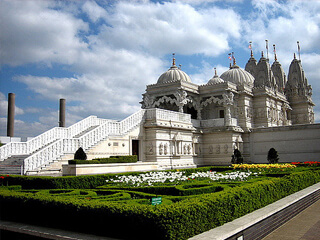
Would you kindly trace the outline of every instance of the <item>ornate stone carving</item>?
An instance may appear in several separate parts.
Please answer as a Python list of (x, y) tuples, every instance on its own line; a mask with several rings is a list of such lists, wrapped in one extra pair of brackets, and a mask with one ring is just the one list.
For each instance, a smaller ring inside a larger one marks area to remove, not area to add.
[(160, 143), (159, 148), (159, 155), (162, 155), (164, 151), (164, 147), (163, 143)]
[(141, 102), (142, 104), (142, 108), (144, 109), (151, 108), (153, 104), (154, 100), (154, 97), (151, 97), (148, 93), (144, 93), (146, 94), (143, 94), (143, 101)]
[(191, 148), (192, 150), (191, 144), (188, 144), (187, 149), (187, 153), (190, 154), (191, 154)]
[(226, 143), (224, 146), (224, 151), (226, 155), (228, 152), (228, 145)]
[(209, 147), (209, 153), (212, 154), (213, 154), (213, 146), (211, 144)]
[(154, 154), (153, 146), (154, 145), (150, 142), (147, 148), (147, 154), (152, 155)]
[(221, 149), (220, 151), (220, 145), (217, 145), (216, 148), (216, 153), (219, 154), (220, 154)]
[(231, 92), (227, 93), (225, 93), (221, 96), (223, 96), (223, 101), (224, 105), (233, 105), (234, 103), (234, 94)]
[(188, 154), (187, 153), (187, 144), (184, 144), (183, 151), (184, 155)]
[(187, 92), (181, 89), (179, 89), (175, 94), (174, 92), (174, 96), (175, 96), (177, 101), (177, 105), (179, 108), (179, 112), (183, 112), (183, 106), (187, 104), (191, 100), (187, 98)]
[(167, 142), (164, 146), (164, 155), (167, 155), (168, 153), (168, 146)]

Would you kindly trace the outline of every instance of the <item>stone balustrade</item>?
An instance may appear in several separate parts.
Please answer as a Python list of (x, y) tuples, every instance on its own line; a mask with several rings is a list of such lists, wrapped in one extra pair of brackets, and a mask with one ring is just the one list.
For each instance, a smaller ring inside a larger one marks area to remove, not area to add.
[(7, 158), (14, 155), (24, 155), (31, 154), (38, 150), (55, 141), (62, 138), (71, 138), (80, 133), (84, 131), (90, 127), (95, 126), (99, 124), (99, 119), (95, 116), (90, 116), (78, 122), (67, 128), (56, 127), (51, 129), (36, 137), (26, 142), (11, 142), (0, 147), (0, 161), (4, 161)]

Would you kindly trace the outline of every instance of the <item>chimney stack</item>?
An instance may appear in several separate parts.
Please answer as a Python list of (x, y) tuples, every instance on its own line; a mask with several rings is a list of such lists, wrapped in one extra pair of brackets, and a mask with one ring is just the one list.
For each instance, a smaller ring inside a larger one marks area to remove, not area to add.
[(7, 124), (7, 136), (10, 137), (14, 137), (14, 124), (15, 106), (15, 94), (13, 93), (9, 93), (8, 96), (8, 107)]
[(65, 114), (66, 104), (66, 100), (64, 99), (60, 99), (60, 104), (59, 119), (59, 127), (65, 127)]

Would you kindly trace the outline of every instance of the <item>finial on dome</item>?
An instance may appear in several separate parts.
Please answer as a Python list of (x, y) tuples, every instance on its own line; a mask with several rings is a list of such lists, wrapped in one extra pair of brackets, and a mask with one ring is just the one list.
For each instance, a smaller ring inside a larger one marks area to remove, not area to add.
[(249, 48), (251, 51), (251, 59), (253, 56), (252, 43), (252, 41), (250, 41), (249, 44)]
[(234, 56), (234, 52), (232, 52), (233, 66), (237, 65), (236, 64), (236, 60)]
[(179, 66), (180, 71), (182, 66), (180, 63)]
[(294, 59), (296, 59), (296, 53), (294, 53)]
[(218, 77), (217, 73), (217, 69), (215, 68), (214, 67), (215, 73), (214, 77)]
[(265, 52), (261, 51), (261, 58), (264, 58), (264, 53)]
[(274, 48), (273, 52), (274, 50), (274, 55), (275, 61), (277, 61), (276, 48), (275, 44), (273, 44), (273, 50)]
[(298, 40), (297, 43), (298, 49), (299, 61), (301, 61), (300, 54), (300, 45)]
[(172, 66), (176, 66), (175, 61), (175, 53), (171, 54), (173, 55)]
[(265, 40), (266, 44), (267, 55), (267, 59), (269, 59), (268, 45), (268, 40), (267, 39)]

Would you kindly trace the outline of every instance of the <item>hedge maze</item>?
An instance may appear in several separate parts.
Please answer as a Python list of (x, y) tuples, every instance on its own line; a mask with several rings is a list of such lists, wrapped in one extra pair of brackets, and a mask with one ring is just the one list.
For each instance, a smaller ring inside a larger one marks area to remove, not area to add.
[[(175, 170), (160, 174), (164, 176), (179, 176), (175, 178), (170, 178), (150, 185), (150, 182), (141, 182), (138, 178), (149, 179), (156, 175), (149, 173), (127, 173), (120, 176), (115, 174), (75, 177), (44, 177), (4, 176), (0, 185), (0, 191), (1, 219), (17, 221), (82, 232), (123, 239), (185, 239), (228, 222), (320, 181), (320, 167), (311, 167), (281, 168), (267, 170), (259, 169), (254, 169), (255, 174), (248, 174), (248, 170), (236, 174), (230, 167), (218, 168), (211, 167), (183, 170), (183, 174)], [(246, 180), (235, 176), (247, 176)], [(231, 178), (221, 178), (227, 175)], [(213, 180), (220, 176), (219, 180)]]

